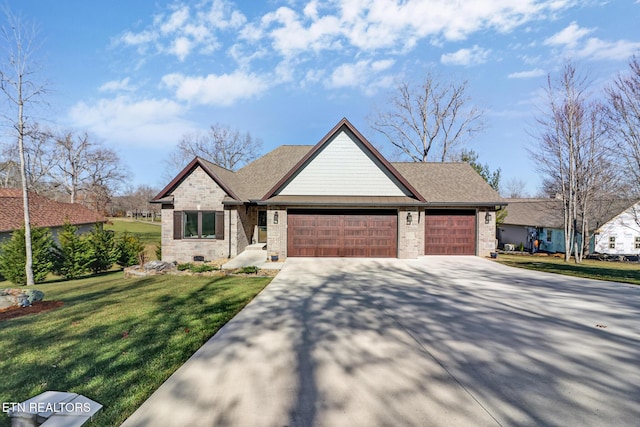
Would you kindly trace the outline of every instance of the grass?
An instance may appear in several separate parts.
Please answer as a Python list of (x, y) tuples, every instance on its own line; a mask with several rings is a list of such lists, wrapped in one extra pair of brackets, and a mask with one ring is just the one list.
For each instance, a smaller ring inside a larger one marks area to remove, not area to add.
[(555, 273), (579, 277), (640, 285), (640, 266), (636, 263), (603, 261), (593, 260), (585, 260), (580, 264), (576, 264), (573, 260), (565, 263), (563, 258), (521, 255), (508, 255), (500, 254), (496, 260), (505, 265), (539, 271)]
[[(63, 300), (65, 305), (55, 310), (0, 322), (0, 402), (20, 402), (47, 390), (69, 391), (83, 394), (105, 406), (91, 426), (118, 426), (157, 389), (170, 375), (270, 282), (271, 278), (149, 276), (145, 278), (124, 279), (120, 271), (102, 275), (73, 281), (36, 285), (37, 289), (44, 291), (46, 300)], [(0, 425), (10, 425), (6, 414), (0, 413)]]
[(145, 247), (146, 260), (156, 259), (155, 251), (157, 246), (161, 240), (161, 227), (159, 223), (154, 223), (121, 218), (110, 218), (109, 223), (105, 225), (105, 229), (114, 231), (116, 236), (120, 236), (125, 233), (125, 232), (138, 237)]

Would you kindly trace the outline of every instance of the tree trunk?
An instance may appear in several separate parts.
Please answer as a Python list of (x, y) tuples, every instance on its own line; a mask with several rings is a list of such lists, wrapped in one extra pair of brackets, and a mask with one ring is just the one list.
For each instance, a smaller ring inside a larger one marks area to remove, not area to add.
[(20, 161), (20, 168), (23, 197), (24, 223), (25, 231), (25, 262), (26, 284), (31, 285), (35, 284), (33, 272), (33, 259), (31, 233), (29, 205), (29, 200), (26, 169), (26, 165), (24, 149), (24, 126), (23, 113), (22, 86), (21, 75), (18, 87), (18, 141)]

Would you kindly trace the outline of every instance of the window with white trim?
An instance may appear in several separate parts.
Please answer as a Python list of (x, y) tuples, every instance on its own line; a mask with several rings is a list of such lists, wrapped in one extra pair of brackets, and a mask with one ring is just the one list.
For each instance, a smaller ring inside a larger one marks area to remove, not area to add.
[(609, 249), (615, 249), (616, 245), (616, 237), (614, 236), (610, 236), (609, 239)]

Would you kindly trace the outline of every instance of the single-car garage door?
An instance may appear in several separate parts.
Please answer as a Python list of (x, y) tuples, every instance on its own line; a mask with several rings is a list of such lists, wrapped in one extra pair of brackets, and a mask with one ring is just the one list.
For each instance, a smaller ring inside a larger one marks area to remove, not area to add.
[(427, 210), (425, 217), (425, 254), (430, 255), (476, 255), (476, 218), (475, 211), (465, 210)]
[(288, 210), (288, 256), (293, 257), (397, 257), (397, 213), (393, 211), (354, 211), (350, 210), (330, 211), (316, 211)]

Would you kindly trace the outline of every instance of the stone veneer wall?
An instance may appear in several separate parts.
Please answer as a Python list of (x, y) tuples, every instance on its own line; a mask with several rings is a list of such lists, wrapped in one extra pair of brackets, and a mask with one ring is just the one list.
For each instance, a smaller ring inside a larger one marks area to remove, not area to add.
[[(496, 251), (496, 212), (492, 209), (487, 210), (482, 208), (477, 210), (477, 256), (486, 257), (490, 256), (490, 253)], [(491, 219), (487, 225), (485, 222), (485, 217), (487, 212), (491, 214)]]
[[(162, 205), (162, 260), (169, 262), (188, 262), (193, 261), (193, 257), (197, 255), (204, 256), (206, 260), (229, 257), (229, 219), (231, 215), (231, 234), (237, 234), (237, 213), (235, 209), (225, 210), (221, 202), (226, 194), (199, 166), (192, 173), (187, 176), (173, 192), (174, 205)], [(188, 210), (225, 211), (225, 235), (225, 239), (173, 239), (173, 210), (183, 211)], [(234, 256), (238, 246), (233, 243), (231, 256)]]
[[(424, 254), (425, 246), (425, 218), (424, 209), (414, 208), (401, 208), (398, 212), (398, 258), (416, 258)], [(411, 212), (412, 220), (411, 225), (407, 225), (407, 214)]]
[[(274, 206), (270, 206), (267, 211), (267, 256), (278, 255), (280, 260), (286, 259), (287, 255), (287, 212), (286, 208)], [(278, 224), (274, 224), (274, 216), (275, 212), (278, 212)]]

